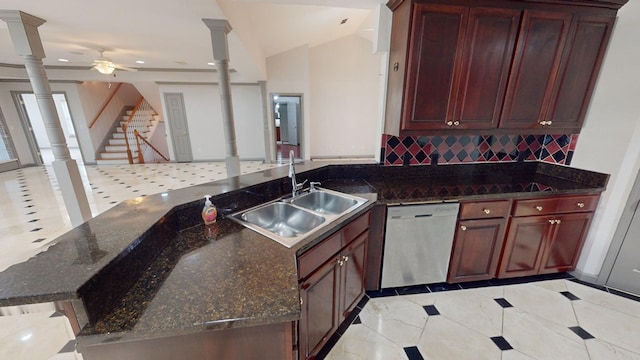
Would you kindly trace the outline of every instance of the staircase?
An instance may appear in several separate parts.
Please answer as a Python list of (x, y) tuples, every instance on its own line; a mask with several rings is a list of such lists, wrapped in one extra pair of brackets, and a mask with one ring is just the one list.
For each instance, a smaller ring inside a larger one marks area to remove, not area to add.
[[(100, 153), (100, 157), (96, 159), (97, 165), (106, 165), (129, 164), (127, 153), (124, 130), (122, 126), (126, 123), (128, 118), (132, 114), (132, 110), (128, 110), (121, 120), (119, 125), (112, 134), (103, 152)], [(156, 114), (153, 110), (138, 110), (136, 113), (137, 120), (136, 129), (148, 140), (158, 122)], [(133, 163), (138, 163), (137, 151), (135, 149), (135, 144), (130, 142), (130, 146), (132, 150), (133, 158)], [(140, 117), (144, 119), (142, 125), (138, 121)]]

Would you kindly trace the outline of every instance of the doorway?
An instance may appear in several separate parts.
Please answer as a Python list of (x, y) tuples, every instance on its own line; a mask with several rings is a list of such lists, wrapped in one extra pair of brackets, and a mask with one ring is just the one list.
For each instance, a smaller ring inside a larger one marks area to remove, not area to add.
[[(47, 134), (44, 122), (39, 108), (34, 93), (30, 92), (12, 92), (13, 97), (30, 146), (37, 165), (49, 165), (55, 160), (54, 157), (51, 144)], [(71, 157), (79, 163), (84, 163), (77, 138), (74, 125), (68, 105), (65, 93), (53, 93), (53, 98), (57, 112), (65, 138)]]
[(293, 151), (295, 159), (302, 159), (302, 143), (301, 145), (303, 120), (302, 113), (302, 94), (271, 94), (272, 104), (272, 113), (274, 121), (276, 140), (276, 160), (279, 162), (286, 161), (289, 157), (290, 151)]

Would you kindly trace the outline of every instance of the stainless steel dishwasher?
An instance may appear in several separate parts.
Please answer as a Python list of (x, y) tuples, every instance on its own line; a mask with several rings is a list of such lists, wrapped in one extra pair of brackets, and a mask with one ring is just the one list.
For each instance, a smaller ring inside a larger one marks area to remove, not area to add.
[(455, 203), (439, 203), (435, 204), (390, 206), (388, 209), (381, 284), (382, 288), (398, 287), (441, 282), (446, 280), (450, 255), (452, 247), (459, 204)]

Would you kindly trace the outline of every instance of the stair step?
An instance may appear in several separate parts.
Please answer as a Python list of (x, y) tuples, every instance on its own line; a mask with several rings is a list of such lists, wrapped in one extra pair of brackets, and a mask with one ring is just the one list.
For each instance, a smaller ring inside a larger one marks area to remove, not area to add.
[[(124, 158), (120, 159), (97, 159), (96, 162), (99, 165), (114, 165), (129, 164), (129, 162), (127, 158)], [(133, 158), (133, 163), (137, 164), (139, 162), (137, 158)]]
[(105, 152), (125, 152), (126, 154), (127, 147), (126, 149), (126, 145), (106, 145), (105, 148)]
[(115, 139), (124, 139), (124, 133), (119, 133), (115, 132), (113, 133), (112, 134), (112, 138)]
[(100, 155), (101, 159), (119, 159), (123, 158), (127, 159), (127, 153), (125, 152), (101, 152)]
[(123, 138), (111, 139), (109, 139), (109, 145), (126, 145), (126, 140), (125, 142), (124, 136)]

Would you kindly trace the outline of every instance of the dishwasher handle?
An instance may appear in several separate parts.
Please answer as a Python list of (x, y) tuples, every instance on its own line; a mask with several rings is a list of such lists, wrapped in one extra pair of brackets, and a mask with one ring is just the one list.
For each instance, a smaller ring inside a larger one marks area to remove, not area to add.
[(401, 215), (391, 216), (390, 218), (394, 220), (408, 219), (421, 218), (426, 218), (434, 216), (434, 214), (430, 213), (426, 213), (428, 214), (423, 214), (405, 215)]

